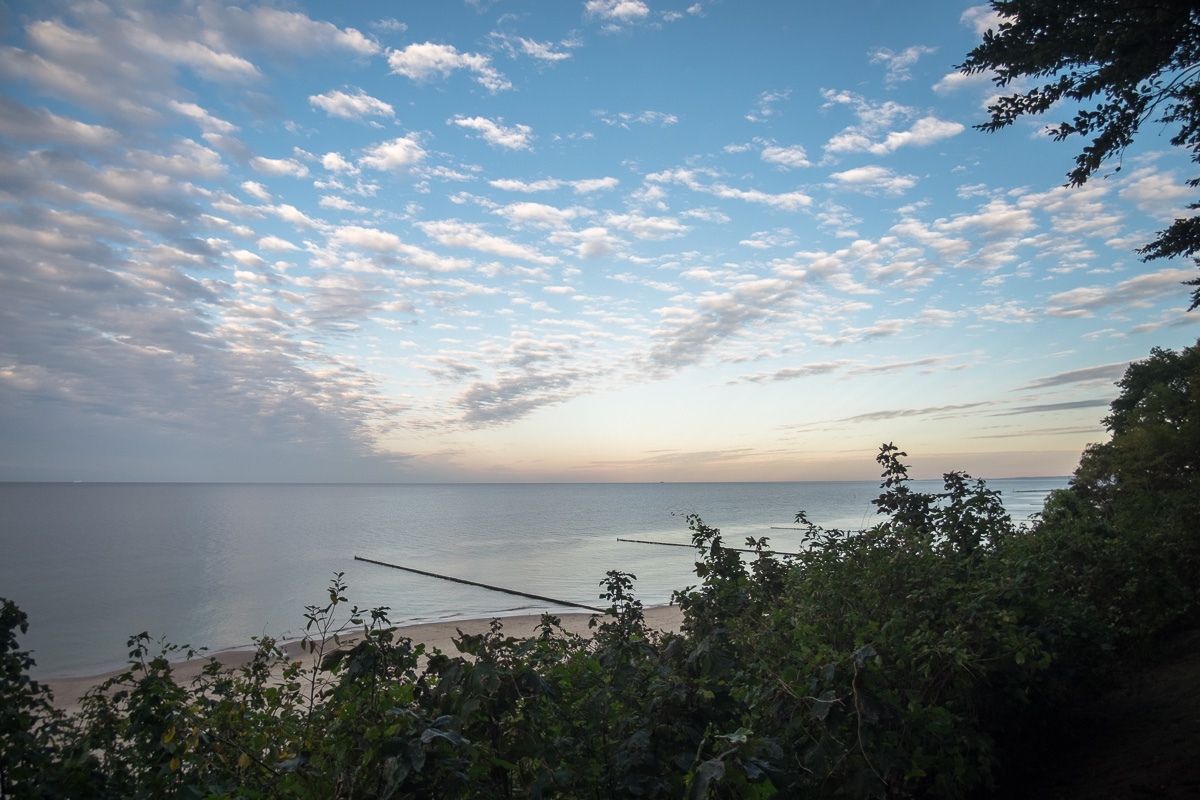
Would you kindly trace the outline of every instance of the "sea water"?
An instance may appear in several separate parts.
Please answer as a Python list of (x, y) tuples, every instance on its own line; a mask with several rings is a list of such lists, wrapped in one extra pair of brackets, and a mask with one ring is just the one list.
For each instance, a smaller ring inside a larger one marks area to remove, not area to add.
[[(247, 645), (257, 636), (289, 637), (303, 635), (305, 606), (327, 602), (330, 577), (342, 572), (350, 602), (362, 607), (389, 606), (392, 621), (399, 623), (574, 610), (568, 605), (533, 600), (356, 561), (357, 556), (586, 605), (601, 606), (599, 585), (610, 569), (636, 574), (636, 595), (647, 605), (669, 602), (673, 591), (696, 583), (692, 549), (617, 541), (623, 539), (689, 544), (688, 515), (695, 513), (725, 534), (727, 544), (741, 546), (747, 537), (770, 536), (772, 550), (797, 550), (805, 545), (792, 520), (802, 508), (817, 525), (858, 529), (875, 523), (876, 482), (804, 482), (800, 483), (527, 484), (94, 484), (0, 483), (0, 596), (13, 600), (29, 615), (30, 629), (19, 641), (36, 659), (35, 677), (93, 674), (122, 666), (127, 656), (126, 639), (142, 631), (174, 643), (216, 650)], [(991, 480), (1015, 520), (1038, 512), (1047, 492), (1066, 485), (1067, 478)], [(936, 492), (940, 483), (916, 481), (913, 489)]]

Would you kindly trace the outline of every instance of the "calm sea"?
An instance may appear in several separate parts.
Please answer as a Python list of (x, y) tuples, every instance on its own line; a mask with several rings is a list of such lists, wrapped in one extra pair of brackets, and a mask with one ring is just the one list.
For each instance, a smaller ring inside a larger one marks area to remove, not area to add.
[[(791, 526), (797, 509), (824, 526), (858, 528), (875, 522), (876, 482), (807, 482), (791, 483), (320, 485), (268, 484), (0, 484), (0, 595), (16, 601), (30, 618), (30, 631), (20, 639), (22, 648), (34, 651), (37, 677), (92, 674), (123, 665), (128, 636), (145, 631), (173, 642), (216, 650), (245, 645), (256, 635), (283, 637), (303, 634), (303, 607), (321, 603), (332, 574), (343, 572), (351, 602), (366, 607), (389, 605), (393, 622), (461, 619), (567, 608), (355, 561), (355, 555), (583, 604), (598, 605), (598, 585), (611, 568), (636, 574), (638, 595), (647, 606), (669, 601), (672, 591), (695, 583), (691, 549), (618, 542), (618, 537), (688, 544), (687, 514), (695, 512), (739, 547), (747, 536), (770, 536), (774, 549), (800, 548), (800, 532), (771, 528)], [(1039, 511), (1047, 491), (1066, 486), (1066, 478), (992, 480), (1015, 519)], [(938, 482), (915, 482), (927, 492), (941, 488)]]

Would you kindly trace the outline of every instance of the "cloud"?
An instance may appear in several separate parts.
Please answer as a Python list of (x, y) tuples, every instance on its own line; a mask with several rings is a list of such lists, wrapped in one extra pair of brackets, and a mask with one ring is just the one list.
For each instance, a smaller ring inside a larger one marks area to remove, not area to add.
[(276, 252), (282, 252), (295, 251), (299, 249), (297, 246), (290, 242), (274, 235), (269, 235), (258, 239), (257, 246), (261, 249)]
[(472, 53), (461, 53), (453, 46), (426, 42), (410, 45), (403, 50), (390, 50), (387, 57), (392, 74), (398, 74), (419, 82), (426, 82), (436, 77), (447, 78), (454, 70), (464, 69), (474, 74), (474, 79), (494, 94), (512, 88), (512, 84), (500, 73), (492, 67), (489, 56)]
[(989, 71), (975, 73), (953, 72), (945, 74), (932, 88), (938, 94), (946, 94), (962, 90), (986, 90), (990, 93), (993, 89), (993, 81), (994, 73)]
[(784, 168), (796, 168), (812, 166), (803, 147), (796, 145), (785, 147), (774, 145), (767, 145), (761, 152), (762, 161), (779, 165)]
[[(313, 20), (303, 13), (286, 11), (265, 6), (258, 6), (246, 11), (229, 5), (217, 11), (210, 19), (222, 22), (224, 36), (232, 42), (289, 53), (306, 54), (316, 51), (336, 49), (347, 50), (361, 56), (377, 55), (381, 50), (380, 44), (353, 28), (341, 29), (329, 22)], [(212, 13), (212, 9), (205, 9), (205, 13)]]
[(1087, 408), (1107, 407), (1112, 403), (1110, 399), (1099, 398), (1095, 399), (1023, 406), (1014, 409), (995, 413), (989, 416), (1009, 416), (1038, 413), (1045, 413), (1069, 410), (1075, 410)]
[(368, 148), (365, 155), (358, 161), (361, 165), (380, 171), (399, 171), (408, 170), (419, 164), (426, 158), (427, 154), (417, 141), (416, 133), (403, 137), (399, 137), (390, 141), (380, 143)]
[(379, 229), (355, 225), (337, 227), (328, 238), (329, 244), (335, 248), (347, 247), (396, 258), (411, 266), (435, 272), (447, 272), (465, 269), (471, 266), (470, 262), (462, 259), (446, 258), (403, 241), (397, 234)]
[(650, 15), (649, 7), (640, 0), (588, 0), (585, 4), (585, 13), (589, 16), (604, 20), (617, 25), (631, 24), (645, 19)]
[(965, 126), (956, 122), (947, 122), (932, 116), (928, 116), (917, 120), (908, 130), (888, 132), (881, 140), (873, 140), (871, 135), (860, 128), (849, 128), (830, 139), (825, 148), (828, 152), (835, 153), (868, 152), (876, 155), (887, 155), (904, 146), (927, 146), (937, 141), (955, 136), (965, 130)]
[(525, 202), (511, 204), (497, 209), (491, 213), (505, 217), (511, 225), (550, 228), (560, 228), (564, 227), (584, 213), (584, 209), (574, 208), (562, 209), (542, 203)]
[(446, 121), (450, 124), (477, 131), (481, 138), (493, 146), (511, 150), (531, 150), (531, 142), (534, 138), (531, 126), (519, 124), (513, 127), (506, 127), (499, 124), (502, 118), (495, 121), (480, 117), (474, 117), (468, 118), (459, 116)]
[(503, 257), (543, 264), (557, 263), (558, 259), (543, 255), (534, 248), (485, 232), (482, 226), (453, 219), (430, 221), (416, 223), (421, 230), (444, 246), (470, 249)]
[[(553, 63), (569, 59), (573, 56), (569, 51), (557, 50), (552, 42), (544, 42), (493, 32), (490, 37), (507, 51), (510, 56), (515, 58), (518, 53), (529, 56), (538, 60)], [(567, 48), (578, 46), (578, 42), (568, 41), (559, 45)]]
[(329, 115), (347, 119), (361, 119), (365, 116), (375, 116), (394, 117), (394, 110), (391, 105), (367, 94), (359, 88), (356, 94), (351, 95), (339, 90), (309, 97), (310, 104), (323, 110)]
[(491, 186), (506, 191), (529, 193), (536, 193), (556, 190), (568, 186), (572, 188), (576, 194), (586, 194), (598, 191), (613, 189), (620, 183), (614, 176), (594, 179), (583, 179), (572, 181), (565, 181), (558, 179), (543, 179), (535, 181), (524, 181), (516, 179), (495, 179), (488, 182)]
[(752, 122), (763, 122), (776, 114), (775, 104), (787, 99), (791, 93), (791, 89), (780, 91), (765, 91), (758, 96), (754, 110), (745, 114), (745, 119)]
[(564, 185), (563, 181), (556, 179), (546, 179), (529, 182), (513, 179), (495, 179), (488, 182), (491, 186), (506, 191), (534, 193), (556, 190)]
[(749, 328), (783, 315), (795, 296), (795, 290), (791, 282), (772, 278), (741, 281), (722, 293), (706, 293), (695, 298), (688, 305), (681, 301), (657, 310), (661, 319), (659, 327), (651, 333), (653, 343), (648, 354), (649, 368), (654, 374), (700, 363), (718, 345), (737, 336)]
[(1195, 278), (1195, 272), (1191, 270), (1167, 268), (1152, 273), (1142, 274), (1109, 287), (1099, 286), (1079, 287), (1052, 295), (1048, 300), (1047, 314), (1058, 317), (1091, 317), (1095, 311), (1108, 307), (1144, 308), (1161, 298), (1173, 295), (1185, 296), (1185, 290), (1181, 284)]
[(689, 226), (684, 225), (674, 218), (666, 217), (646, 217), (636, 214), (610, 214), (607, 218), (607, 223), (617, 228), (628, 231), (633, 234), (636, 238), (644, 240), (662, 240), (680, 237), (684, 235), (690, 230)]
[(843, 361), (834, 361), (832, 362), (818, 362), (795, 367), (787, 367), (767, 372), (761, 372), (751, 375), (740, 376), (737, 381), (760, 384), (788, 381), (815, 376), (832, 374), (849, 362)]
[(85, 123), (53, 113), (46, 108), (32, 109), (13, 99), (0, 96), (0, 134), (18, 141), (75, 146), (86, 148), (107, 147), (117, 143), (120, 137), (117, 131), (107, 127)]
[(601, 226), (594, 226), (579, 231), (567, 230), (556, 231), (549, 237), (549, 241), (554, 244), (566, 245), (572, 247), (579, 258), (588, 259), (608, 256), (619, 251), (624, 243), (617, 237), (610, 233), (608, 228)]
[(1153, 167), (1145, 167), (1134, 171), (1122, 181), (1122, 187), (1118, 193), (1121, 198), (1135, 203), (1141, 211), (1164, 222), (1190, 215), (1185, 209), (1192, 200), (1193, 190), (1184, 184), (1177, 182), (1173, 172), (1159, 172)]
[(844, 187), (867, 193), (879, 192), (890, 195), (900, 195), (917, 184), (916, 177), (911, 175), (898, 175), (890, 169), (876, 165), (856, 168), (831, 174), (831, 178)]
[(613, 189), (619, 184), (619, 180), (614, 177), (603, 177), (605, 178), (575, 180), (568, 183), (577, 194), (588, 194), (593, 192)]
[(1064, 385), (1080, 383), (1092, 383), (1111, 384), (1122, 377), (1130, 363), (1123, 361), (1072, 370), (1039, 378), (1017, 389), (1017, 391), (1032, 390), (1039, 390)]
[(253, 157), (250, 162), (250, 166), (258, 172), (278, 176), (290, 176), (300, 178), (308, 176), (308, 167), (294, 159), (273, 159), (262, 157)]
[(678, 116), (660, 111), (646, 110), (638, 113), (628, 112), (620, 112), (614, 115), (604, 111), (595, 112), (598, 118), (607, 125), (620, 127), (629, 130), (631, 124), (655, 125), (661, 127), (668, 127), (678, 123)]
[(961, 23), (972, 30), (976, 35), (981, 36), (990, 29), (998, 29), (1004, 17), (998, 13), (989, 5), (972, 6), (961, 13), (960, 19)]
[(167, 105), (177, 113), (193, 121), (206, 132), (214, 132), (220, 134), (228, 134), (240, 130), (237, 126), (213, 115), (208, 111), (195, 103), (170, 100)]
[(738, 189), (719, 182), (705, 183), (700, 180), (701, 172), (682, 168), (645, 175), (646, 181), (653, 183), (679, 183), (694, 191), (707, 193), (725, 199), (738, 199), (747, 202), (767, 205), (786, 211), (795, 211), (811, 205), (812, 200), (810, 196), (798, 191), (781, 193), (770, 193), (755, 189)]
[(270, 202), (272, 198), (271, 194), (262, 184), (252, 181), (246, 181), (241, 184), (242, 190), (256, 199), (262, 202)]
[(871, 53), (871, 63), (883, 63), (887, 69), (886, 81), (889, 85), (911, 79), (911, 67), (918, 61), (921, 56), (936, 52), (936, 48), (919, 45), (913, 45), (898, 53), (886, 48), (881, 48)]
[(345, 159), (340, 153), (334, 152), (328, 152), (321, 157), (321, 163), (323, 168), (331, 172), (348, 174), (353, 175), (358, 173), (359, 169), (354, 165)]
[(462, 411), (460, 420), (469, 427), (487, 427), (511, 423), (546, 405), (563, 402), (580, 393), (573, 385), (586, 375), (583, 371), (575, 369), (563, 369), (556, 371), (529, 370), (502, 376), (491, 382), (479, 381), (471, 384), (453, 401)]
[(371, 209), (348, 200), (342, 197), (334, 196), (322, 196), (319, 202), (320, 207), (363, 215), (369, 214)]

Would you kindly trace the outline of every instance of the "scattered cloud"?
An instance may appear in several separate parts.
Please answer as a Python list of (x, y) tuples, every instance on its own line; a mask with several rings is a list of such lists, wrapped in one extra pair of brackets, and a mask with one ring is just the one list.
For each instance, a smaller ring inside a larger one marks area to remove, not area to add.
[(359, 163), (363, 166), (380, 171), (403, 171), (411, 169), (425, 160), (427, 153), (421, 146), (415, 134), (410, 134), (405, 137), (399, 137), (387, 142), (380, 143), (368, 148)]
[(419, 44), (412, 44), (401, 50), (388, 51), (387, 58), (392, 74), (398, 74), (418, 82), (428, 82), (436, 78), (446, 78), (456, 70), (466, 70), (472, 73), (476, 81), (493, 93), (511, 89), (513, 85), (492, 66), (490, 56), (473, 53), (460, 53), (454, 46), (426, 42)]
[(762, 160), (779, 166), (783, 168), (798, 168), (812, 166), (803, 147), (796, 145), (784, 147), (771, 144), (763, 147), (761, 154)]
[(1172, 268), (1166, 268), (1154, 272), (1136, 276), (1111, 286), (1093, 286), (1079, 287), (1052, 295), (1047, 302), (1047, 314), (1057, 317), (1090, 317), (1098, 310), (1109, 307), (1122, 308), (1148, 307), (1152, 301), (1169, 295), (1182, 293), (1184, 283), (1195, 278), (1195, 271)]
[(899, 52), (895, 52), (887, 48), (880, 48), (871, 53), (871, 63), (883, 64), (886, 69), (886, 83), (891, 84), (911, 80), (911, 69), (923, 55), (928, 55), (936, 52), (936, 48), (919, 45), (913, 45)]
[(473, 117), (469, 118), (458, 116), (447, 121), (447, 124), (452, 124), (464, 128), (476, 131), (483, 140), (495, 147), (511, 150), (531, 150), (531, 141), (535, 138), (531, 126), (519, 124), (509, 127), (501, 125), (502, 119), (495, 121), (480, 117)]
[(1116, 362), (1106, 364), (1071, 370), (1039, 378), (1018, 388), (1018, 391), (1031, 390), (1040, 390), (1070, 384), (1112, 384), (1123, 376), (1130, 362)]
[(868, 193), (877, 192), (889, 195), (900, 195), (917, 184), (916, 177), (911, 175), (899, 175), (888, 168), (877, 166), (865, 166), (831, 174), (831, 178), (840, 186)]
[(367, 94), (359, 88), (355, 94), (348, 94), (340, 90), (335, 90), (324, 94), (309, 96), (310, 104), (323, 110), (329, 115), (347, 119), (361, 119), (367, 116), (375, 116), (394, 117), (394, 110), (391, 105)]
[(667, 127), (677, 124), (679, 120), (675, 115), (658, 111), (647, 110), (638, 113), (628, 112), (621, 112), (613, 114), (603, 111), (595, 112), (598, 118), (607, 125), (630, 129), (630, 124), (638, 124)]
[(585, 12), (587, 16), (606, 21), (612, 26), (621, 26), (645, 20), (650, 15), (650, 8), (641, 0), (586, 0), (585, 5)]
[(293, 158), (281, 159), (274, 159), (257, 156), (251, 159), (250, 165), (257, 171), (265, 174), (277, 176), (289, 176), (301, 178), (308, 176), (308, 167)]
[(745, 115), (745, 119), (752, 122), (763, 122), (774, 116), (777, 112), (774, 105), (789, 98), (791, 94), (791, 89), (779, 91), (764, 91), (758, 97), (753, 110)]

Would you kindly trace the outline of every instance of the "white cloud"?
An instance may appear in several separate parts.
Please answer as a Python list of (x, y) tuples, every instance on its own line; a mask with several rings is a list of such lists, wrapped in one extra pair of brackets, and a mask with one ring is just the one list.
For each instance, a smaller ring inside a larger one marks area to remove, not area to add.
[(706, 184), (699, 180), (697, 171), (681, 168), (646, 175), (646, 181), (657, 183), (672, 182), (681, 184), (694, 191), (707, 193), (725, 199), (738, 199), (743, 201), (771, 206), (786, 211), (796, 211), (812, 204), (812, 198), (801, 192), (770, 193), (755, 189), (740, 189), (718, 182)]
[(390, 141), (377, 144), (367, 149), (365, 156), (361, 158), (359, 163), (364, 166), (381, 171), (407, 170), (421, 163), (426, 157), (427, 153), (419, 144), (414, 133), (404, 137), (399, 137)]
[(315, 50), (343, 49), (364, 57), (380, 53), (380, 45), (354, 28), (340, 29), (331, 23), (313, 20), (303, 13), (284, 11), (266, 6), (257, 6), (248, 11), (232, 6), (217, 10), (226, 37), (240, 43), (284, 52), (308, 54)]
[(881, 140), (873, 140), (872, 136), (860, 129), (851, 128), (834, 137), (826, 144), (825, 149), (830, 153), (867, 152), (877, 155), (885, 155), (905, 146), (926, 146), (940, 140), (954, 136), (965, 130), (965, 126), (960, 123), (944, 121), (932, 116), (927, 116), (916, 121), (908, 130), (888, 132)]
[(168, 106), (177, 113), (192, 120), (204, 130), (224, 134), (228, 134), (239, 130), (237, 126), (213, 115), (205, 109), (194, 103), (172, 100), (168, 102)]
[(602, 226), (593, 226), (580, 231), (563, 230), (554, 232), (549, 238), (549, 242), (571, 247), (579, 258), (588, 259), (609, 256), (619, 251), (624, 243), (617, 237), (611, 234), (607, 228)]
[(794, 145), (787, 147), (781, 147), (773, 144), (764, 147), (761, 153), (762, 160), (769, 163), (773, 163), (785, 168), (798, 168), (811, 166), (804, 149), (798, 145)]
[(252, 181), (246, 181), (241, 184), (242, 190), (256, 199), (263, 202), (269, 202), (273, 197), (262, 184)]
[(886, 68), (886, 83), (891, 84), (911, 80), (911, 67), (918, 61), (921, 56), (936, 52), (936, 48), (919, 45), (913, 45), (898, 53), (886, 48), (881, 48), (871, 53), (871, 63), (883, 63)]
[(635, 124), (654, 125), (661, 127), (668, 127), (678, 123), (678, 116), (669, 113), (651, 110), (646, 110), (638, 113), (628, 112), (620, 112), (613, 114), (603, 111), (595, 112), (598, 118), (607, 125), (629, 129), (631, 123)]
[(251, 167), (259, 172), (279, 176), (287, 175), (299, 178), (306, 177), (308, 173), (308, 168), (295, 159), (273, 159), (261, 157), (253, 157), (250, 162)]
[(747, 120), (753, 122), (762, 122), (773, 116), (776, 112), (774, 106), (778, 102), (785, 100), (791, 95), (791, 89), (773, 92), (769, 91), (761, 93), (758, 98), (754, 110), (744, 115)]
[(1063, 317), (1090, 317), (1097, 310), (1107, 307), (1146, 308), (1160, 298), (1173, 295), (1184, 297), (1187, 289), (1181, 284), (1195, 277), (1195, 270), (1167, 268), (1153, 273), (1143, 274), (1108, 287), (1101, 286), (1079, 287), (1053, 295), (1048, 300), (1047, 313), (1052, 316)]
[(521, 202), (512, 204), (496, 209), (493, 213), (507, 218), (511, 224), (519, 226), (524, 225), (531, 225), (535, 227), (561, 228), (580, 216), (583, 210), (576, 208), (563, 209), (545, 204), (532, 202)]
[(627, 24), (645, 19), (649, 14), (649, 7), (640, 0), (588, 0), (585, 4), (585, 10), (588, 15), (619, 24)]
[(564, 182), (556, 179), (547, 179), (529, 182), (513, 179), (496, 179), (489, 181), (490, 186), (506, 191), (532, 193), (552, 191), (562, 187)]
[(279, 204), (270, 209), (273, 213), (281, 219), (298, 227), (305, 228), (315, 228), (320, 227), (319, 223), (290, 204)]
[(992, 90), (994, 73), (990, 71), (969, 74), (962, 72), (952, 72), (945, 75), (932, 87), (937, 94), (945, 94), (961, 90), (978, 89)]
[(568, 182), (569, 184), (577, 194), (585, 194), (597, 191), (613, 189), (619, 184), (619, 180), (614, 177), (605, 177), (596, 179), (585, 179)]
[(544, 264), (558, 263), (556, 258), (542, 255), (534, 248), (485, 232), (481, 226), (454, 219), (416, 223), (421, 230), (444, 246), (465, 248), (504, 257)]
[(960, 22), (965, 26), (973, 30), (975, 34), (982, 36), (988, 29), (997, 29), (1004, 18), (989, 5), (981, 5), (968, 8), (960, 15)]
[[(543, 42), (494, 32), (489, 36), (512, 57), (516, 57), (518, 53), (526, 55), (539, 60), (553, 63), (572, 58), (572, 53), (562, 50), (556, 50), (554, 44), (549, 42)], [(560, 46), (569, 48), (578, 45), (577, 41), (562, 42)]]
[(352, 202), (342, 197), (334, 196), (322, 196), (319, 202), (320, 207), (341, 211), (351, 212), (357, 214), (368, 214), (370, 209), (358, 204)]
[(447, 120), (447, 124), (452, 124), (465, 128), (477, 131), (482, 139), (494, 146), (512, 150), (531, 150), (530, 142), (534, 138), (531, 126), (519, 124), (513, 127), (506, 127), (499, 124), (502, 120), (495, 121), (480, 117), (467, 118), (457, 115), (454, 119)]
[(321, 159), (322, 166), (327, 170), (335, 173), (356, 174), (360, 171), (339, 153), (335, 152), (327, 152)]
[(351, 95), (339, 90), (309, 97), (310, 104), (323, 110), (329, 115), (349, 119), (360, 119), (366, 116), (375, 116), (394, 117), (394, 110), (391, 105), (367, 94), (359, 88), (356, 94)]
[(1123, 185), (1118, 193), (1121, 198), (1135, 203), (1139, 209), (1148, 215), (1165, 222), (1191, 215), (1185, 209), (1193, 199), (1194, 190), (1181, 183), (1176, 182), (1174, 172), (1159, 172), (1153, 167), (1146, 167), (1134, 171), (1122, 181)]
[(55, 114), (44, 108), (31, 109), (12, 99), (0, 97), (0, 133), (13, 139), (38, 143), (53, 143), (87, 147), (100, 147), (115, 144), (120, 136), (115, 130), (103, 126), (89, 124)]
[(258, 239), (257, 246), (261, 249), (276, 252), (285, 252), (299, 250), (297, 246), (290, 242), (274, 235), (269, 235)]
[(387, 57), (393, 74), (399, 74), (421, 83), (437, 77), (446, 78), (457, 69), (465, 69), (475, 74), (475, 80), (493, 93), (512, 88), (512, 84), (491, 66), (491, 61), (488, 56), (474, 53), (461, 53), (453, 46), (427, 42), (420, 44), (411, 44), (403, 50), (390, 50)]
[(878, 191), (892, 195), (899, 195), (916, 185), (917, 181), (913, 175), (899, 175), (890, 169), (876, 165), (850, 169), (842, 172), (834, 173), (830, 176), (842, 186), (859, 191), (869, 192)]
[(607, 219), (607, 223), (617, 228), (628, 231), (638, 239), (647, 240), (662, 240), (674, 238), (685, 235), (691, 228), (670, 217), (646, 217), (635, 214), (610, 214)]
[(398, 235), (377, 229), (358, 226), (344, 226), (336, 229), (333, 234), (329, 237), (331, 244), (347, 246), (380, 253), (395, 253), (404, 249), (404, 244)]

